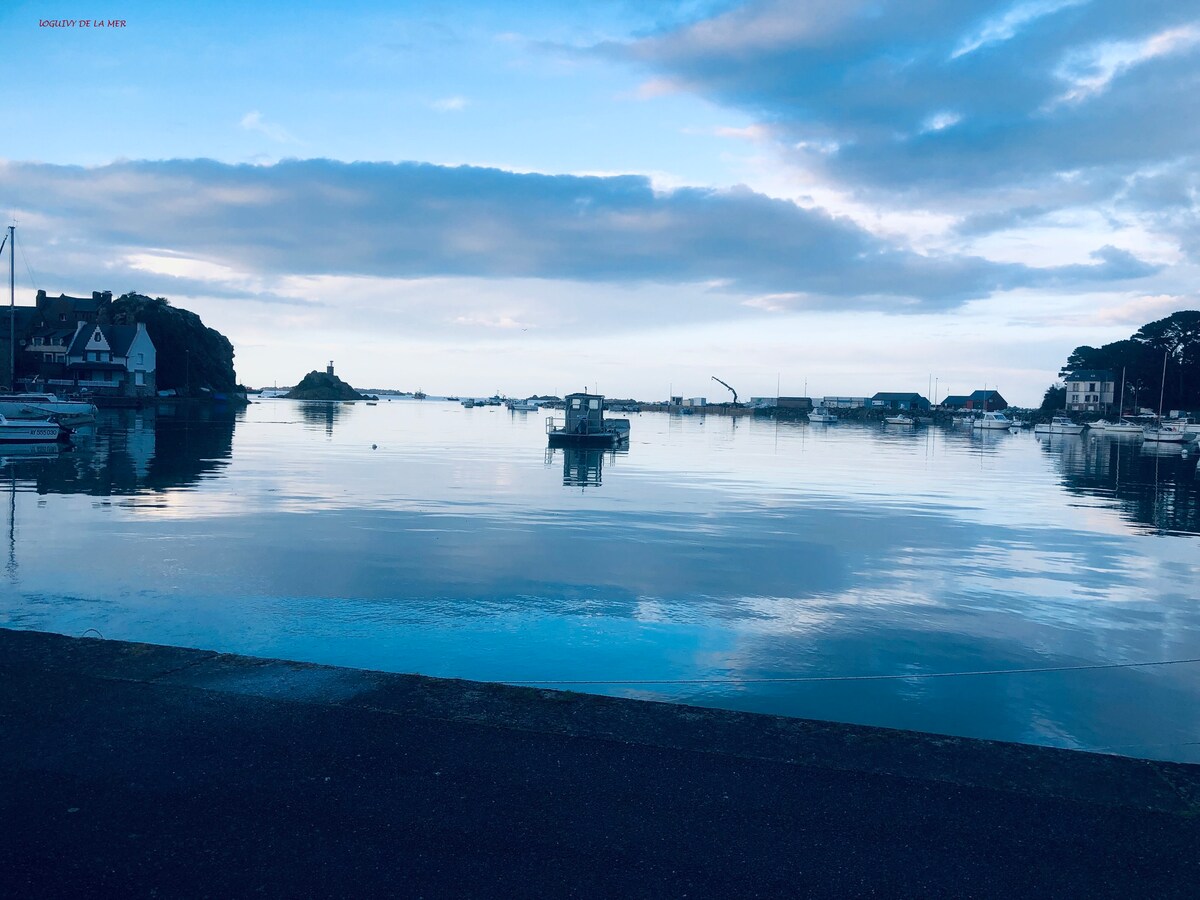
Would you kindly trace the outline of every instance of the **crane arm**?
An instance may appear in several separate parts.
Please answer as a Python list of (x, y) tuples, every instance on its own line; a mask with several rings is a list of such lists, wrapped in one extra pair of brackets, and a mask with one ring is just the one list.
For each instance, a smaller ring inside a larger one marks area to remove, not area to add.
[(737, 405), (738, 399), (737, 391), (725, 382), (715, 376), (712, 376), (712, 380), (716, 381), (724, 386), (732, 392), (733, 396), (733, 403)]

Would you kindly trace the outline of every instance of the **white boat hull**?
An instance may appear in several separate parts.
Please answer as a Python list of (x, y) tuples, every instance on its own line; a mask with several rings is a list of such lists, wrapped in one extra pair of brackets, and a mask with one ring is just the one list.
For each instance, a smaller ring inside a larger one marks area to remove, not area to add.
[(62, 430), (58, 424), (47, 420), (37, 421), (12, 422), (0, 420), (0, 443), (16, 443), (20, 444), (41, 443), (52, 443), (58, 441)]
[(1146, 442), (1157, 443), (1161, 443), (1182, 444), (1188, 440), (1187, 436), (1184, 432), (1165, 429), (1147, 429), (1143, 434), (1143, 438)]

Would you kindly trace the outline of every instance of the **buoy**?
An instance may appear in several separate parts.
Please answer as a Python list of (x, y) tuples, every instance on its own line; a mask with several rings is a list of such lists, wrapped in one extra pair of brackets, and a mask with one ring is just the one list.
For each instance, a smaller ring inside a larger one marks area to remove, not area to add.
[(373, 450), (377, 449), (377, 445), (373, 443), (371, 446), (372, 450)]

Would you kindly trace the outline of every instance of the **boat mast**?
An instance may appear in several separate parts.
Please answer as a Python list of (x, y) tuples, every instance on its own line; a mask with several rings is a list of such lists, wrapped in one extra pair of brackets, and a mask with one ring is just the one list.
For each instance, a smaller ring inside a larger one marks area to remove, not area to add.
[(16, 391), (15, 376), (16, 346), (15, 339), (15, 225), (8, 226), (9, 234), (10, 266), (10, 315), (9, 319), (10, 327), (10, 380), (9, 387), (11, 391)]
[(1159, 422), (1161, 423), (1165, 390), (1165, 376), (1168, 352), (1164, 350), (1164, 358), (1162, 376), (1160, 384), (1160, 401), (1158, 413)]

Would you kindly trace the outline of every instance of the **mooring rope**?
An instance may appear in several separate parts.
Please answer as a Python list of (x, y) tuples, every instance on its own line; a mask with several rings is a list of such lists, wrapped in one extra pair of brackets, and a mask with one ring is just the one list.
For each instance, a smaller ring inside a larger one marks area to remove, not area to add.
[(1139, 668), (1200, 663), (1199, 657), (1161, 661), (1062, 666), (925, 673), (861, 675), (741, 678), (643, 679), (576, 679), (540, 680), (506, 679), (498, 683), (518, 685), (665, 685), (795, 683), (875, 681), (1004, 675)]

